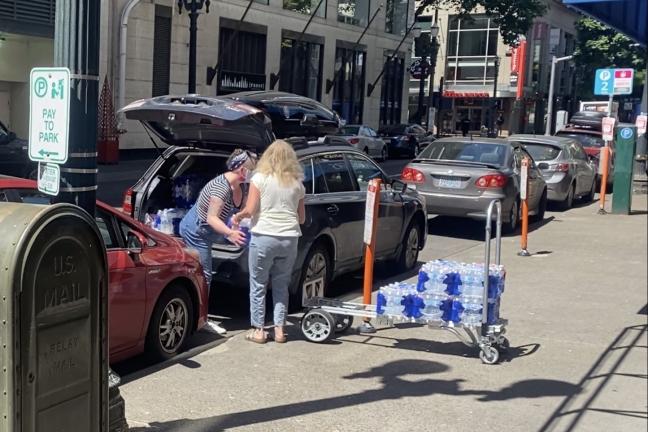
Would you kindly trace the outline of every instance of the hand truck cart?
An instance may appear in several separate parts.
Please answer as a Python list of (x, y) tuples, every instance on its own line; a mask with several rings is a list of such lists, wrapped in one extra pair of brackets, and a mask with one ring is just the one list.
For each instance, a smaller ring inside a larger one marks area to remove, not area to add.
[[(430, 328), (440, 328), (451, 332), (462, 342), (470, 348), (480, 348), (479, 356), (484, 364), (494, 364), (498, 362), (500, 354), (509, 348), (509, 342), (505, 336), (508, 321), (499, 317), (494, 323), (489, 323), (488, 311), (489, 273), (491, 254), (491, 227), (493, 219), (493, 211), (496, 210), (495, 263), (500, 266), (501, 258), (501, 201), (494, 200), (489, 204), (486, 214), (485, 237), (484, 272), (481, 324), (474, 325), (448, 322), (431, 323), (427, 324)], [(376, 305), (369, 305), (319, 297), (312, 297), (303, 303), (307, 310), (303, 316), (300, 325), (302, 333), (309, 342), (324, 343), (334, 337), (336, 333), (343, 333), (352, 326), (354, 317), (360, 317), (374, 320), (381, 324), (393, 325), (393, 319), (378, 314)]]

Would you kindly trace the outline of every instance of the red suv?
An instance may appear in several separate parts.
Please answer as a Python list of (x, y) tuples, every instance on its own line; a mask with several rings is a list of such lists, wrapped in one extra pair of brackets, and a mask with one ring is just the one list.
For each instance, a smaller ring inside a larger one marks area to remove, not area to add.
[[(180, 352), (191, 334), (205, 325), (207, 318), (208, 292), (200, 263), (193, 252), (186, 249), (181, 241), (153, 230), (98, 200), (96, 210), (96, 222), (106, 245), (109, 270), (109, 338), (110, 362), (114, 363), (144, 352), (157, 359), (167, 359)], [(38, 191), (36, 182), (12, 177), (0, 176), (0, 202), (19, 202), (35, 204), (50, 204), (52, 197)]]

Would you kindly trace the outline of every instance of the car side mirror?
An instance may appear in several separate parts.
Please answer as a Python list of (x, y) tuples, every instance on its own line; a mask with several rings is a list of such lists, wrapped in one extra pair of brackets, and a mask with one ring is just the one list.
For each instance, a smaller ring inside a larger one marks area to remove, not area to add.
[(405, 193), (407, 189), (407, 184), (397, 179), (393, 179), (395, 180), (392, 180), (391, 185), (393, 190), (399, 193)]
[(302, 126), (318, 126), (319, 124), (319, 120), (317, 116), (313, 114), (305, 114), (300, 122), (301, 127)]
[(142, 253), (145, 249), (148, 242), (145, 236), (139, 233), (134, 231), (130, 231), (127, 236), (127, 250), (129, 254), (134, 255), (138, 255)]
[(545, 170), (549, 169), (549, 164), (544, 162), (537, 164), (537, 168), (540, 170)]

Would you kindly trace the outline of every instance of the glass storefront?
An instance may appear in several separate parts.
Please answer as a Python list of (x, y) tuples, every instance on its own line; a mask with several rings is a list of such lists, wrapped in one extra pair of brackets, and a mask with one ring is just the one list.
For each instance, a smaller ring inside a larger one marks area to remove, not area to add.
[(383, 75), (382, 82), (380, 109), (380, 126), (393, 124), (397, 124), (401, 122), (401, 112), (403, 88), (404, 76), (405, 71), (404, 66), (404, 58), (395, 57), (389, 61), (389, 56), (385, 54), (385, 71)]
[(294, 93), (318, 100), (321, 100), (321, 88), (324, 50), (323, 45), (316, 43), (302, 41), (298, 43), (296, 40), (289, 38), (283, 38), (281, 49), (281, 59), (282, 71), (280, 75), (279, 90)]
[(450, 18), (448, 37), (447, 60), (445, 78), (447, 85), (485, 85), (492, 84), (496, 75), (495, 68), (499, 30), (489, 17), (476, 16), (469, 20), (463, 20), (456, 17)]
[[(221, 67), (218, 75), (217, 94), (220, 95), (243, 91), (260, 90), (265, 90), (266, 82), (265, 66), (266, 60), (266, 35), (260, 33), (241, 31), (235, 34), (235, 30), (227, 27), (221, 27), (219, 39), (220, 49), (223, 53)], [(232, 44), (227, 50), (229, 39), (233, 36)], [(242, 52), (246, 52), (246, 57), (238, 54)]]
[[(299, 12), (305, 14), (311, 15), (313, 11), (318, 5), (320, 0), (283, 0), (283, 8), (289, 10)], [(320, 6), (314, 16), (325, 18), (326, 16), (327, 1), (324, 0)]]
[(338, 21), (345, 23), (364, 27), (368, 24), (369, 16), (370, 0), (340, 0), (338, 4)]
[(362, 123), (364, 101), (365, 73), (366, 53), (363, 51), (357, 51), (349, 48), (337, 47), (336, 51), (335, 72), (337, 77), (333, 91), (333, 101), (332, 108), (349, 124), (357, 124)]
[(409, 0), (386, 0), (385, 32), (398, 35), (404, 35), (407, 30), (407, 23)]

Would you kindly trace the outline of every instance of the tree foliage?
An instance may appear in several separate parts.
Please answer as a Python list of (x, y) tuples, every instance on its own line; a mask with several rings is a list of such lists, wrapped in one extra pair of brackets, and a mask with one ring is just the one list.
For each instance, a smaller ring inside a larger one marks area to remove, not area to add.
[(598, 68), (635, 68), (635, 83), (645, 81), (645, 75), (647, 50), (636, 44), (629, 38), (613, 29), (608, 27), (593, 19), (583, 17), (576, 23), (577, 33), (577, 43), (575, 53), (575, 61), (579, 70), (580, 79), (578, 83), (580, 94), (592, 94), (594, 75), (593, 71)]
[(511, 45), (515, 45), (519, 35), (526, 35), (531, 28), (534, 18), (543, 14), (546, 10), (546, 6), (542, 0), (422, 0), (416, 11), (416, 16), (421, 13), (428, 7), (448, 6), (457, 10), (460, 19), (471, 20), (470, 16), (480, 5), (484, 10), (485, 14), (489, 15), (499, 27), (501, 36), (506, 44)]

